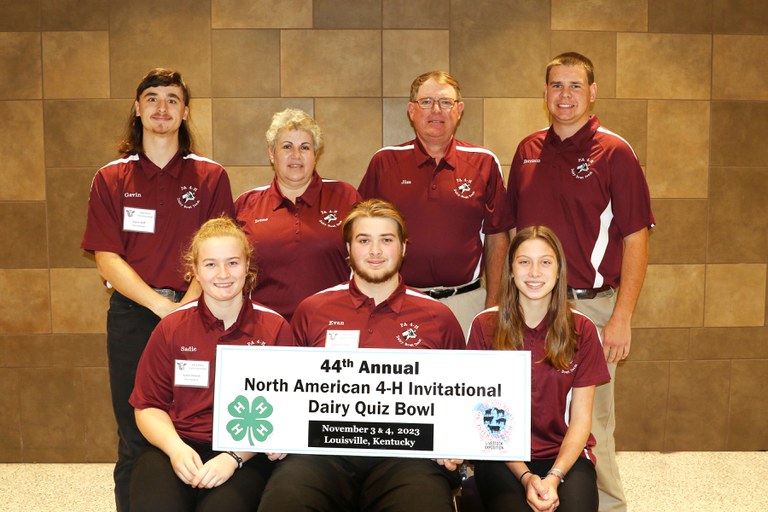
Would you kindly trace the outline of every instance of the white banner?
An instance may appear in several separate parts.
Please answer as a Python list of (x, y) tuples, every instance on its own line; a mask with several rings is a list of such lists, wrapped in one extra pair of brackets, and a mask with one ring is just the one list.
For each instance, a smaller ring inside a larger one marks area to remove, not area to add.
[(530, 456), (530, 351), (484, 351), (363, 349), (341, 350), (322, 348), (221, 346), (217, 348), (213, 436), (213, 449), (218, 450), (288, 453), (500, 460), (528, 460)]

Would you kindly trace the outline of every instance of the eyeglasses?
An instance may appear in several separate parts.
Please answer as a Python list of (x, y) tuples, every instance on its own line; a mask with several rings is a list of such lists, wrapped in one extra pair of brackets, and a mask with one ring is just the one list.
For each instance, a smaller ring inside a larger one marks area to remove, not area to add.
[(452, 109), (458, 100), (447, 98), (441, 98), (437, 99), (431, 98), (424, 98), (413, 101), (422, 109), (431, 110), (436, 103), (441, 110), (447, 111)]

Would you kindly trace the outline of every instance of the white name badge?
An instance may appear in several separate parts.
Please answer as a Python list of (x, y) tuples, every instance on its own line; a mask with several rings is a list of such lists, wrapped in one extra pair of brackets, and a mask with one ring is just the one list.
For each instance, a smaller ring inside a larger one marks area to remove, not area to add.
[(123, 218), (123, 230), (128, 231), (144, 233), (154, 233), (155, 229), (156, 211), (151, 209), (145, 209), (129, 207), (124, 207)]
[(354, 349), (359, 347), (359, 337), (360, 333), (359, 330), (327, 330), (326, 334), (325, 347), (327, 348), (340, 349)]
[(210, 362), (206, 361), (182, 360), (175, 360), (175, 374), (174, 385), (184, 387), (198, 387), (205, 388), (209, 387), (209, 376)]
[(261, 347), (257, 350), (241, 346), (219, 345), (217, 349), (214, 391), (213, 448), (217, 451), (240, 451), (386, 457), (447, 458), (477, 460), (526, 460), (530, 459), (531, 359), (529, 351), (420, 350), (392, 349), (340, 349), (293, 347)]

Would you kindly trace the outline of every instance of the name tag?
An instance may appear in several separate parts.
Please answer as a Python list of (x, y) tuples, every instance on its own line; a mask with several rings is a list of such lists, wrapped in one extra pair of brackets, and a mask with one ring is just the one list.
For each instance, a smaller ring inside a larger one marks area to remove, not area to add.
[(359, 337), (360, 333), (359, 330), (327, 330), (326, 334), (325, 347), (327, 348), (340, 349), (354, 349), (359, 347)]
[(182, 360), (175, 360), (175, 374), (174, 385), (184, 387), (196, 387), (205, 388), (209, 387), (209, 372), (210, 362), (206, 361)]
[(144, 233), (155, 233), (156, 210), (128, 207), (124, 207), (123, 222), (123, 230), (128, 231)]

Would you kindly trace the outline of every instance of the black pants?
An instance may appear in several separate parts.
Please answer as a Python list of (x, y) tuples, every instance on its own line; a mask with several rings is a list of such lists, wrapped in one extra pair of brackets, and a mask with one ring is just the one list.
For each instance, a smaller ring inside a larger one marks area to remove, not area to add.
[(452, 484), (458, 484), (457, 472), (450, 472), (430, 459), (420, 459), (300, 455), (290, 455), (277, 464), (264, 492), (258, 512), (375, 512), (448, 512), (453, 510), (452, 499)]
[[(143, 450), (135, 460), (130, 490), (130, 503), (132, 512), (255, 512), (268, 477), (272, 464), (263, 454), (258, 454), (243, 464), (243, 468), (235, 471), (231, 478), (219, 486), (211, 489), (198, 489), (186, 484), (180, 480), (173, 470), (168, 456), (156, 447), (152, 446)], [(212, 451), (210, 446), (191, 445), (200, 455), (203, 463), (220, 454)]]
[[(476, 462), (475, 467), (475, 478), (479, 493), (487, 512), (507, 512), (514, 511), (527, 512), (531, 510), (526, 501), (525, 489), (511, 470), (502, 462)], [(558, 512), (598, 512), (598, 497), (595, 468), (591, 461), (580, 457), (568, 473), (564, 482), (557, 488), (560, 501)], [(529, 470), (541, 477), (545, 477), (555, 460), (539, 460), (528, 462)]]
[(118, 444), (117, 462), (114, 469), (115, 497), (118, 512), (129, 512), (129, 490), (131, 474), (134, 458), (139, 451), (148, 445), (135, 423), (134, 410), (128, 401), (133, 390), (138, 362), (152, 332), (160, 319), (148, 309), (127, 298), (115, 291), (110, 300), (110, 306), (107, 316), (107, 348), (111, 394), (114, 413), (117, 424)]

